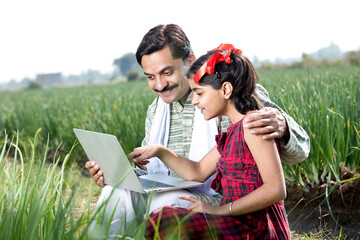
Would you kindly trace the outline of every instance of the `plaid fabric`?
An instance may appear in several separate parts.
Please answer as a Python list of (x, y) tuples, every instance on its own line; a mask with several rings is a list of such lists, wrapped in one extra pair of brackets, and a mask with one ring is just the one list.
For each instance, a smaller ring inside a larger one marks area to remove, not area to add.
[(167, 206), (160, 210), (154, 211), (150, 216), (154, 222), (148, 221), (145, 236), (148, 239), (154, 239), (155, 233), (153, 224), (160, 224), (158, 235), (161, 239), (243, 239), (264, 239), (266, 230), (266, 216), (262, 214), (257, 214), (253, 216), (247, 215), (236, 217), (227, 217), (219, 215), (211, 215), (198, 212), (199, 213), (194, 213), (182, 208), (175, 208)]
[[(262, 210), (249, 214), (235, 217), (231, 217), (216, 215), (212, 215), (201, 213), (192, 213), (185, 209), (166, 207), (161, 211), (155, 211), (149, 215), (155, 223), (159, 223), (159, 235), (166, 240), (169, 234), (185, 234), (185, 239), (210, 239), (214, 238), (221, 239), (290, 239), (290, 232), (283, 201), (270, 206)], [(218, 151), (222, 155), (217, 164), (217, 175), (210, 186), (223, 195), (220, 206), (236, 200), (252, 192), (263, 184), (259, 171), (253, 158), (244, 140), (242, 120), (237, 123), (230, 126), (227, 133), (222, 133), (217, 136)], [(151, 239), (154, 237), (155, 231), (150, 220), (147, 227), (146, 237)], [(179, 220), (183, 221), (180, 227), (176, 227)]]

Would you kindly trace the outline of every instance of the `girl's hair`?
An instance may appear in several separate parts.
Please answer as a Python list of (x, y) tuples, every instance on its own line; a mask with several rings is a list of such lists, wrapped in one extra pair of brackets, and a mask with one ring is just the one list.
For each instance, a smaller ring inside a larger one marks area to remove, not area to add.
[[(246, 114), (248, 111), (261, 109), (262, 105), (257, 96), (255, 90), (258, 77), (254, 66), (244, 55), (231, 53), (230, 57), (231, 63), (229, 64), (223, 61), (215, 65), (214, 73), (210, 74), (205, 73), (199, 81), (199, 85), (211, 85), (215, 90), (219, 90), (224, 82), (228, 82), (232, 84), (233, 88), (232, 94), (230, 98), (233, 102), (237, 110), (242, 114)], [(226, 53), (226, 51), (213, 50), (197, 59), (191, 66), (188, 72), (188, 79), (191, 75), (195, 75), (202, 65), (216, 52)]]

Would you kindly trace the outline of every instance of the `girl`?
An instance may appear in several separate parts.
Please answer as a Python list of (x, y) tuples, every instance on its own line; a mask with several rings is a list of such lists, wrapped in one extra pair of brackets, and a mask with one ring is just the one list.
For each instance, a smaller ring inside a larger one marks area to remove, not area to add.
[(177, 155), (173, 152), (161, 145), (149, 145), (136, 149), (128, 156), (139, 162), (156, 156), (185, 179), (203, 182), (216, 171), (217, 175), (211, 184), (212, 188), (223, 196), (220, 206), (209, 205), (195, 198), (187, 196), (179, 197), (194, 203), (187, 209), (167, 207), (152, 212), (147, 226), (146, 237), (153, 238), (156, 231), (155, 225), (160, 224), (158, 228), (160, 237), (166, 239), (179, 234), (187, 239), (290, 239), (290, 233), (283, 200), (286, 196), (286, 189), (277, 144), (274, 140), (263, 140), (261, 136), (253, 135), (248, 130), (243, 128), (243, 121), (248, 112), (259, 110), (261, 105), (257, 98), (255, 91), (255, 85), (257, 81), (257, 75), (254, 67), (248, 59), (241, 54), (241, 50), (235, 49), (231, 44), (222, 44), (218, 48), (207, 53), (194, 62), (189, 71), (189, 83), (194, 95), (192, 103), (200, 109), (206, 120), (223, 115), (227, 116), (232, 123), (227, 132), (216, 136), (217, 145), (199, 162), (194, 162)]

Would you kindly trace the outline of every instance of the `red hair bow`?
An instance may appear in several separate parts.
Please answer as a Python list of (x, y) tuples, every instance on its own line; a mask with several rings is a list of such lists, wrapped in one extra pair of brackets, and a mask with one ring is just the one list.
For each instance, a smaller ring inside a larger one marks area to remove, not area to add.
[(205, 73), (211, 74), (214, 73), (214, 69), (216, 64), (220, 62), (224, 61), (228, 64), (232, 63), (230, 57), (231, 53), (237, 54), (241, 54), (242, 52), (241, 50), (237, 49), (236, 50), (232, 44), (221, 44), (220, 46), (210, 51), (219, 50), (225, 50), (227, 51), (226, 55), (220, 52), (215, 52), (200, 68), (195, 75), (193, 79), (194, 79), (195, 83), (198, 83)]

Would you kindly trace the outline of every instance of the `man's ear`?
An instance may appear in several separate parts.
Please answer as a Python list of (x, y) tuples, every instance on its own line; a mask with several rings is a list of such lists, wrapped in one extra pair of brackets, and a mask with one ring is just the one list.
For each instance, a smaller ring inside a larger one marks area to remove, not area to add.
[(189, 56), (185, 61), (186, 65), (187, 63), (189, 68), (193, 62), (194, 64), (194, 62), (196, 59), (195, 55), (193, 53), (189, 55)]
[(222, 85), (221, 89), (224, 97), (226, 99), (230, 99), (231, 96), (233, 91), (233, 87), (231, 83), (229, 82), (224, 82)]

